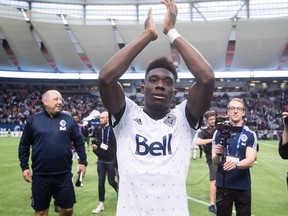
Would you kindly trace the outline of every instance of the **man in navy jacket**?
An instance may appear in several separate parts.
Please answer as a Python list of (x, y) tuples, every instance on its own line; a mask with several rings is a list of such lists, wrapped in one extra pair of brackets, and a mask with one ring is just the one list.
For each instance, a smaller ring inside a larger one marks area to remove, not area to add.
[[(65, 112), (61, 112), (63, 104), (63, 100), (61, 94), (55, 90), (49, 90), (42, 95), (42, 100), (45, 110), (34, 115), (29, 118), (26, 124), (20, 141), (18, 154), (24, 180), (32, 184), (32, 206), (35, 211), (35, 215), (48, 215), (50, 201), (53, 196), (55, 200), (55, 204), (61, 208), (60, 215), (73, 215), (73, 206), (76, 201), (71, 172), (72, 164), (72, 156), (71, 145), (74, 145), (80, 159), (79, 173), (85, 175), (87, 163), (84, 143), (80, 134), (79, 129), (72, 116)], [(30, 148), (32, 148), (31, 160), (32, 164), (33, 178), (29, 166)]]

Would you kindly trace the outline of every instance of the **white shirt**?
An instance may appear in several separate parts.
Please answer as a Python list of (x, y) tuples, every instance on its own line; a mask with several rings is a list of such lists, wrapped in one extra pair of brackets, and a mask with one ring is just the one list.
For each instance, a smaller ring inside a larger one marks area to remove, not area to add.
[[(186, 100), (170, 111), (163, 119), (157, 120), (151, 119), (142, 108), (126, 97), (126, 106), (125, 111), (121, 119), (114, 129), (117, 142), (117, 155), (119, 174), (119, 188), (117, 208), (117, 216), (181, 216), (189, 216), (186, 190), (186, 181), (189, 165), (193, 138), (196, 131), (190, 127), (185, 115)], [(112, 122), (115, 123), (115, 119), (112, 116)]]

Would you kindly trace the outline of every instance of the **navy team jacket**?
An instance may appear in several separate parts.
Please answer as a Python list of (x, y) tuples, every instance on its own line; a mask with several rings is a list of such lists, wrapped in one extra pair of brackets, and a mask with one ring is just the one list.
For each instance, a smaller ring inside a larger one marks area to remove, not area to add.
[(77, 124), (69, 114), (61, 112), (52, 117), (45, 111), (34, 114), (34, 115), (29, 118), (24, 128), (22, 136), (19, 144), (18, 155), (22, 171), (29, 168), (30, 147), (32, 146), (32, 152), (31, 156), (33, 175), (56, 175), (71, 172), (72, 160), (72, 155), (71, 146), (74, 145), (80, 159), (80, 164), (87, 165), (87, 157), (85, 151), (85, 147)]

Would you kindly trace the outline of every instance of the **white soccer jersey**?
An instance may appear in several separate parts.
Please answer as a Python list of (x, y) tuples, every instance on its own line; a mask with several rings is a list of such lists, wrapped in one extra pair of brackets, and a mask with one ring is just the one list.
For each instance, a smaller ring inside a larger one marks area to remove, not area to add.
[[(117, 141), (117, 155), (119, 174), (119, 190), (117, 208), (117, 216), (187, 216), (189, 215), (186, 191), (186, 181), (189, 165), (193, 138), (196, 131), (190, 127), (185, 115), (185, 110), (186, 100), (176, 107), (162, 119), (158, 120), (151, 119), (142, 108), (126, 97), (126, 109), (121, 119), (114, 129), (114, 131)], [(116, 121), (112, 119), (113, 123)]]

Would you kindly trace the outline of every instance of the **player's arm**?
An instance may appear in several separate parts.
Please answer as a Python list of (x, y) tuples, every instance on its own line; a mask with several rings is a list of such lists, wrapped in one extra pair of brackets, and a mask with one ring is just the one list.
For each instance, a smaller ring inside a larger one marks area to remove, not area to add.
[[(205, 111), (207, 111), (210, 105), (212, 98), (215, 84), (214, 71), (198, 50), (183, 38), (184, 37), (178, 36), (173, 42), (173, 44), (183, 58), (186, 65), (189, 70), (195, 78), (195, 82), (189, 91), (187, 98), (187, 107), (190, 114), (192, 118), (196, 121), (201, 118)], [(166, 5), (167, 11), (164, 19), (163, 28), (163, 33), (167, 34), (170, 38), (171, 34), (170, 30), (175, 28), (176, 19), (177, 13), (177, 7), (174, 1), (168, 0), (162, 0), (161, 2)]]
[(112, 115), (118, 115), (125, 104), (125, 97), (124, 90), (118, 82), (119, 78), (124, 74), (129, 67), (131, 63), (134, 59), (151, 41), (156, 40), (158, 36), (156, 30), (154, 20), (152, 14), (152, 9), (149, 10), (145, 23), (145, 30), (136, 38), (119, 51), (104, 65), (99, 74), (99, 90), (103, 104)]
[(25, 126), (19, 143), (18, 152), (18, 157), (20, 162), (20, 166), (22, 170), (22, 175), (24, 180), (28, 182), (32, 182), (31, 174), (29, 166), (30, 150), (30, 143), (32, 143), (32, 138), (33, 136), (29, 121), (28, 121)]
[(205, 145), (212, 142), (213, 141), (212, 137), (211, 139), (203, 139), (199, 137), (197, 137), (195, 141), (196, 144), (199, 145)]
[(249, 147), (246, 148), (246, 152), (245, 156), (246, 158), (240, 161), (239, 162), (237, 165), (237, 169), (246, 169), (252, 167), (253, 167), (256, 157), (257, 152), (255, 148)]
[(284, 145), (288, 143), (288, 125), (286, 124), (284, 119), (287, 118), (288, 118), (288, 112), (284, 112), (282, 113), (283, 127), (284, 127), (282, 137), (282, 145)]
[(284, 119), (287, 118), (288, 118), (288, 112), (284, 112), (282, 113), (283, 125), (283, 132), (279, 142), (278, 152), (282, 159), (288, 159), (288, 125), (286, 124)]

